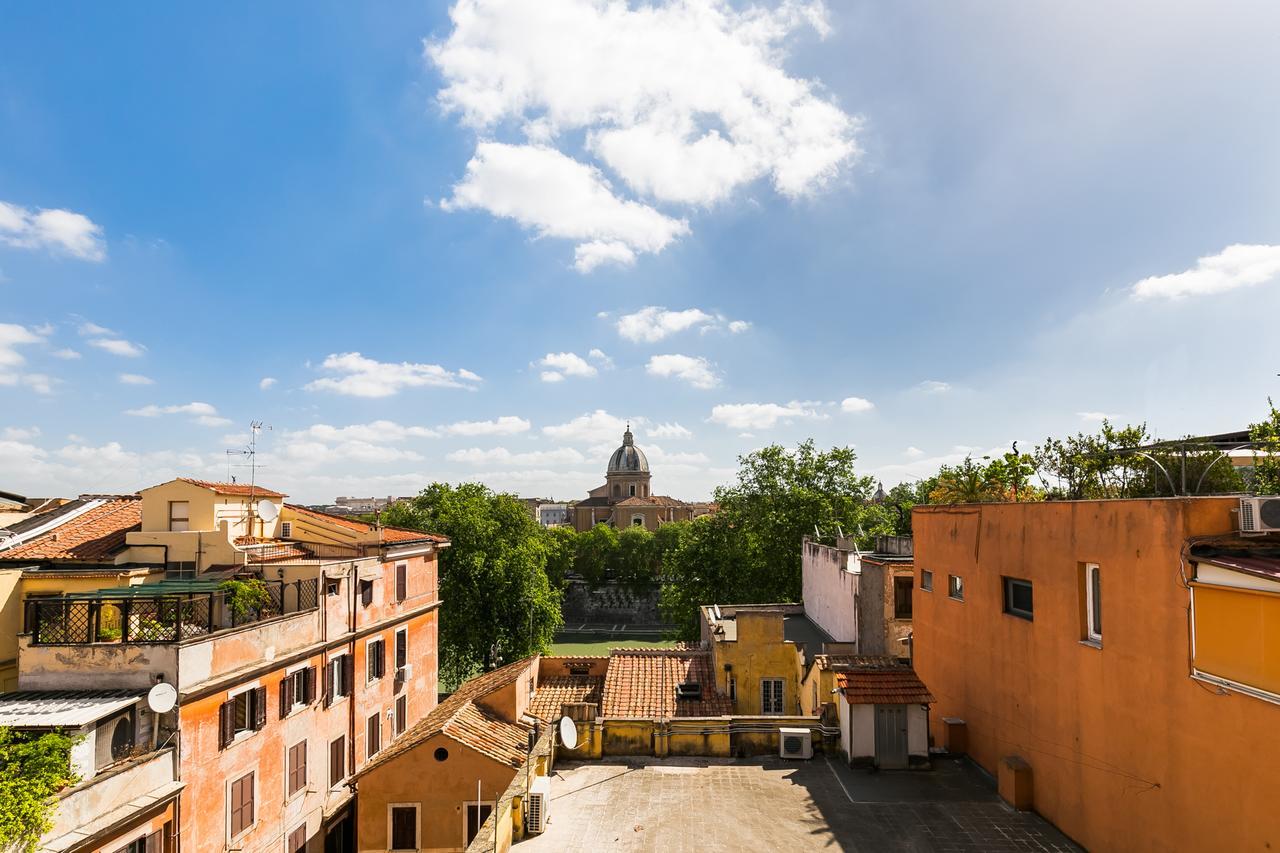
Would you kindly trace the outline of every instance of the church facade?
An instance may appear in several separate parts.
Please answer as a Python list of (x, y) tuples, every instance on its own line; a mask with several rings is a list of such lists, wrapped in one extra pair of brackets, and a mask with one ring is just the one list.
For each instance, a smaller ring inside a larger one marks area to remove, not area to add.
[(615, 527), (642, 526), (654, 532), (662, 523), (692, 519), (715, 511), (716, 504), (708, 502), (687, 502), (664, 495), (653, 495), (651, 491), (651, 474), (647, 458), (641, 449), (635, 445), (633, 435), (628, 426), (623, 435), (623, 443), (610, 457), (605, 476), (605, 484), (590, 491), (587, 499), (575, 503), (570, 509), (570, 518), (575, 529), (582, 532), (601, 522)]

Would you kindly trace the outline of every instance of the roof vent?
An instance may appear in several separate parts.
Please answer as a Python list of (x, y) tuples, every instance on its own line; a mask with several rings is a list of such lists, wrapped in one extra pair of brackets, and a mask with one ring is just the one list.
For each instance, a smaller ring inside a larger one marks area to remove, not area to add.
[(676, 686), (676, 700), (702, 700), (702, 688), (700, 683), (681, 683)]

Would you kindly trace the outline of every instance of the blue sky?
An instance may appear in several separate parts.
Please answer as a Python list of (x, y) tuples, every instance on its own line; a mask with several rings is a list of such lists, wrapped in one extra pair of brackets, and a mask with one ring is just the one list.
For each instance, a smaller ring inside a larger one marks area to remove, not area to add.
[(1280, 308), (1280, 57), (1273, 48), (1280, 8), (1270, 3), (1178, 4), (874, 3), (605, 6), (581, 0), (286, 5), (183, 8), (11, 6), (0, 32), (0, 487), (30, 494), (128, 491), (183, 474), (222, 478), (252, 419), (264, 421), (260, 480), (311, 503), (340, 494), (408, 494), (433, 479), (480, 479), (498, 488), (571, 499), (596, 484), (626, 418), (650, 456), (658, 492), (699, 499), (731, 475), (737, 455), (773, 441), (856, 445), (864, 468), (891, 483), (933, 472), (942, 462), (1095, 426), (1100, 415), (1151, 423), (1162, 437), (1242, 428), (1279, 392), (1280, 347), (1268, 321)]

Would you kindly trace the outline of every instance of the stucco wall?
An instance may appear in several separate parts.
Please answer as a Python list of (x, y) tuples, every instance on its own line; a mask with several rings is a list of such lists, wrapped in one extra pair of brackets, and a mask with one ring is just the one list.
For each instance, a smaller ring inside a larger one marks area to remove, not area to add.
[(154, 683), (154, 675), (163, 674), (170, 683), (177, 683), (178, 645), (125, 644), (111, 643), (58, 646), (32, 646), (28, 635), (19, 638), (19, 690), (102, 689), (107, 683), (114, 688), (150, 688)]
[[(759, 715), (763, 713), (761, 679), (782, 678), (784, 683), (783, 714), (799, 713), (800, 658), (794, 643), (783, 640), (783, 615), (781, 611), (756, 612), (741, 610), (736, 613), (736, 641), (712, 641), (713, 667), (718, 689), (728, 695), (728, 678), (731, 674), (736, 680), (737, 697), (733, 713), (741, 715)], [(731, 672), (726, 671), (725, 665), (733, 667)]]
[[(1035, 809), (1092, 850), (1244, 850), (1280, 846), (1280, 819), (1268, 786), (1251, 781), (1272, 776), (1280, 762), (1280, 742), (1266, 735), (1280, 720), (1280, 707), (1257, 698), (1207, 688), (1189, 678), (1188, 590), (1182, 585), (1180, 550), (1187, 537), (1231, 531), (1233, 498), (1200, 498), (915, 508), (913, 516), (916, 566), (934, 571), (934, 592), (915, 591), (915, 667), (938, 701), (931, 709), (933, 731), (942, 731), (941, 717), (965, 719), (970, 755), (991, 773), (1005, 755), (1019, 755), (1032, 766)], [(1101, 565), (1104, 639), (1100, 648), (1081, 643), (1079, 570), (1086, 561)], [(1001, 575), (1033, 581), (1034, 622), (1002, 613)], [(947, 597), (947, 573), (964, 576), (965, 601)]]
[(858, 642), (857, 596), (859, 588), (859, 575), (849, 570), (849, 552), (806, 540), (802, 545), (802, 598), (807, 616), (837, 642)]

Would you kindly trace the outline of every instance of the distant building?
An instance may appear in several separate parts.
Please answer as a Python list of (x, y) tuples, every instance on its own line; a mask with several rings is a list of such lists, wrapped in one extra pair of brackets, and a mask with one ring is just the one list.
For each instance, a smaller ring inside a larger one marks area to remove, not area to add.
[(908, 537), (876, 536), (874, 549), (870, 552), (860, 551), (851, 539), (840, 537), (835, 545), (826, 545), (805, 536), (802, 546), (802, 600), (811, 619), (838, 642), (851, 644), (850, 652), (859, 654), (909, 658), (909, 650), (905, 641), (911, 635), (914, 571), (912, 538)]
[(616, 527), (642, 526), (654, 532), (663, 523), (691, 519), (714, 512), (717, 508), (716, 504), (708, 502), (688, 502), (667, 496), (650, 494), (651, 474), (647, 457), (634, 442), (634, 437), (628, 426), (623, 435), (623, 443), (611, 456), (606, 469), (606, 483), (589, 492), (588, 498), (573, 504), (570, 510), (574, 527), (581, 532), (601, 523)]
[(568, 522), (569, 514), (568, 505), (563, 503), (540, 503), (537, 507), (537, 518), (540, 524), (545, 527), (561, 526)]
[(366, 498), (339, 496), (334, 499), (334, 503), (325, 509), (340, 514), (368, 514), (382, 511), (392, 504), (397, 502), (411, 500), (407, 497), (370, 497)]

